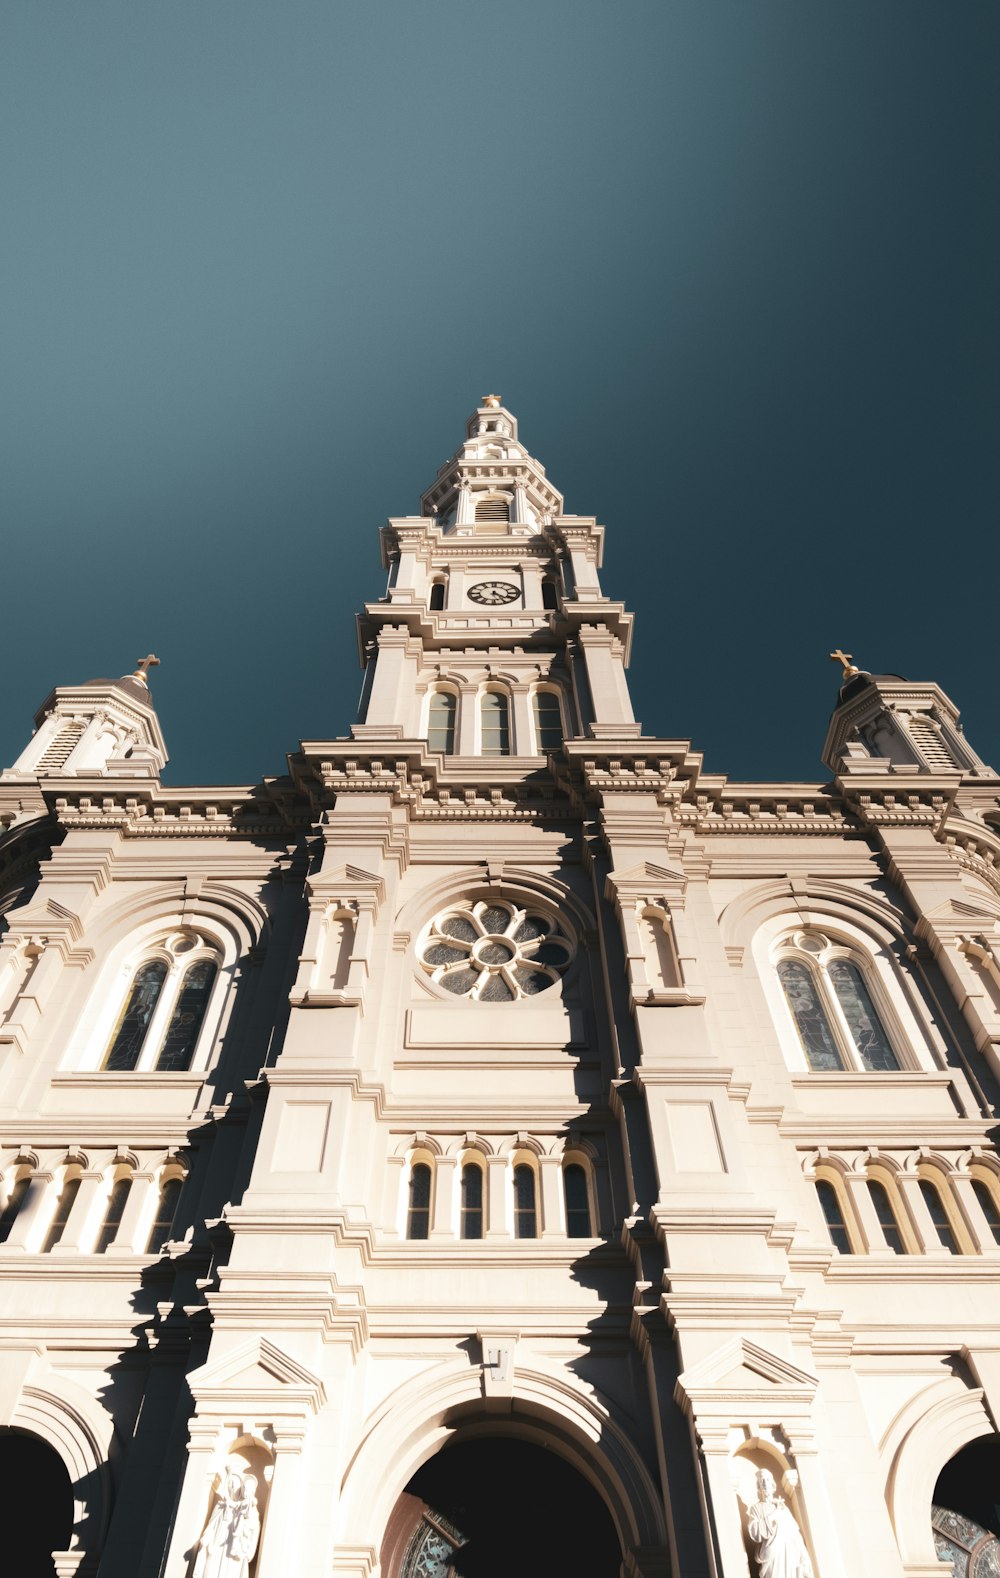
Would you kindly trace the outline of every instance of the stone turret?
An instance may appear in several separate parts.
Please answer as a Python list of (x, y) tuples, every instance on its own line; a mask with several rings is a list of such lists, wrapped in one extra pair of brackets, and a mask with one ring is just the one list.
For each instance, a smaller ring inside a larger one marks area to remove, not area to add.
[(830, 654), (844, 665), (844, 679), (821, 755), (826, 766), (837, 775), (882, 773), (931, 774), (954, 773), (973, 778), (992, 778), (996, 776), (974, 751), (961, 730), (958, 709), (940, 687), (931, 682), (911, 682), (895, 674), (872, 674), (854, 667), (847, 653)]
[(35, 715), (35, 733), (12, 767), (0, 774), (0, 781), (14, 782), (51, 777), (129, 776), (157, 778), (169, 757), (150, 693), (146, 671), (159, 660), (151, 655), (140, 661), (134, 673), (117, 678), (96, 678), (76, 686), (57, 686), (50, 692)]

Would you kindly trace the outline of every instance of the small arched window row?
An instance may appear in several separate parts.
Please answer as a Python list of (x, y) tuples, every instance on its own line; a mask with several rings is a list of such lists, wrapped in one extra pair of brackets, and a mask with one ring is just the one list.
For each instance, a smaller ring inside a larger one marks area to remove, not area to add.
[[(523, 740), (516, 734), (511, 698), (506, 688), (493, 682), (478, 694), (478, 751), (485, 757), (502, 757), (519, 753), (545, 755), (560, 749), (566, 734), (565, 709), (560, 690), (554, 685), (537, 686), (530, 694), (530, 738)], [(457, 689), (448, 684), (438, 684), (431, 690), (427, 704), (427, 737), (429, 750), (447, 755), (454, 754), (458, 747), (461, 702)]]
[(898, 1044), (902, 1039), (895, 1029), (890, 1032), (891, 1016), (870, 961), (845, 944), (815, 929), (798, 931), (783, 941), (776, 951), (775, 968), (792, 1028), (807, 1067), (814, 1071), (897, 1071), (905, 1065)]
[(1000, 1249), (1000, 1177), (985, 1161), (971, 1163), (967, 1171), (946, 1171), (934, 1163), (921, 1162), (915, 1170), (905, 1170), (875, 1159), (860, 1172), (852, 1172), (846, 1159), (826, 1158), (812, 1170), (821, 1217), (831, 1244), (840, 1256), (947, 1255), (962, 1256), (990, 1253)]
[(149, 951), (147, 957), (134, 969), (100, 1065), (107, 1072), (181, 1072), (191, 1068), (219, 973), (220, 957), (217, 947), (198, 932), (186, 930), (173, 933)]
[[(590, 1239), (600, 1235), (593, 1169), (590, 1159), (574, 1149), (561, 1157), (541, 1157), (521, 1147), (508, 1154), (486, 1155), (478, 1151), (465, 1151), (458, 1157), (439, 1158), (424, 1148), (410, 1155), (404, 1174), (403, 1231), (407, 1240), (420, 1241), (433, 1237), (472, 1240), (505, 1238), (534, 1239), (545, 1233), (546, 1238)], [(541, 1173), (546, 1166), (559, 1172), (558, 1189), (543, 1191)], [(551, 1223), (542, 1211), (557, 1214), (557, 1220)]]
[(177, 1161), (143, 1172), (129, 1164), (116, 1163), (102, 1172), (89, 1172), (77, 1161), (67, 1161), (49, 1172), (19, 1163), (8, 1170), (0, 1183), (0, 1246), (9, 1245), (21, 1251), (44, 1253), (104, 1254), (111, 1252), (145, 1256), (159, 1254), (172, 1235), (185, 1174)]

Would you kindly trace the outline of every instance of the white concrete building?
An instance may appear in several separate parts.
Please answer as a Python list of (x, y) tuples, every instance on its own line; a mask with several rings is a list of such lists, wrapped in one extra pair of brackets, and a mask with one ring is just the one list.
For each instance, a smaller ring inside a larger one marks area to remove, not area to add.
[(497, 396), (487, 396), (413, 517), (392, 519), (381, 535), (389, 588), (358, 620), (366, 686), (350, 737), (302, 742), (285, 776), (238, 788), (163, 786), (166, 751), (143, 662), (133, 676), (56, 688), (41, 706), (35, 735), (0, 779), (0, 1447), (17, 1578), (434, 1578), (573, 1571), (589, 1578), (916, 1578), (1000, 1574), (1000, 1168), (994, 1143), (1000, 1064), (1000, 782), (963, 737), (954, 706), (936, 685), (845, 669), (824, 752), (827, 782), (742, 784), (706, 774), (689, 742), (644, 736), (626, 682), (632, 617), (600, 587), (603, 526), (569, 514)]

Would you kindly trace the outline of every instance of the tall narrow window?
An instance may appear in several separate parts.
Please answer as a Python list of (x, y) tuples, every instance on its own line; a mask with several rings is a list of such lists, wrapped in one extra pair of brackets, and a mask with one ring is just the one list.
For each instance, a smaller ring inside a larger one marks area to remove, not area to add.
[(482, 755), (493, 757), (510, 755), (509, 703), (506, 694), (490, 691), (484, 693), (481, 699)]
[(940, 1243), (952, 1254), (958, 1254), (958, 1246), (948, 1213), (938, 1187), (928, 1179), (922, 1178), (918, 1183)]
[(558, 594), (555, 582), (551, 577), (545, 577), (542, 582), (542, 605), (545, 610), (556, 610), (558, 606)]
[(48, 1252), (60, 1241), (65, 1231), (73, 1205), (79, 1192), (81, 1179), (77, 1176), (65, 1182), (59, 1196), (55, 1212), (42, 1246), (42, 1252)]
[(985, 1218), (995, 1241), (1000, 1245), (1000, 1211), (992, 1191), (989, 1186), (983, 1179), (973, 1177), (972, 1186)]
[(843, 959), (835, 959), (828, 964), (828, 973), (848, 1027), (855, 1048), (864, 1068), (873, 1071), (897, 1070), (899, 1064), (876, 1012), (869, 992), (858, 966)]
[(95, 1253), (103, 1253), (113, 1242), (117, 1234), (131, 1187), (131, 1175), (123, 1174), (113, 1185), (102, 1225), (95, 1247)]
[(461, 1177), (461, 1237), (465, 1239), (481, 1239), (483, 1235), (483, 1170), (476, 1163), (468, 1163), (463, 1167)]
[(831, 1241), (840, 1254), (850, 1255), (854, 1252), (839, 1195), (834, 1185), (829, 1180), (821, 1179), (816, 1182), (817, 1193), (826, 1223)]
[(514, 1168), (513, 1178), (514, 1192), (514, 1221), (515, 1237), (521, 1239), (534, 1239), (537, 1235), (537, 1224), (534, 1169), (528, 1164), (520, 1164)]
[(428, 718), (428, 750), (453, 755), (455, 747), (457, 704), (457, 697), (450, 691), (434, 691), (430, 698)]
[(537, 749), (539, 753), (546, 753), (560, 749), (563, 736), (559, 697), (552, 691), (535, 691), (533, 698), (533, 707)]
[(778, 963), (778, 974), (810, 1068), (817, 1070), (841, 1069), (844, 1065), (837, 1048), (827, 1014), (819, 997), (812, 972), (806, 964), (797, 960), (784, 959)]
[(146, 1253), (151, 1254), (159, 1253), (171, 1235), (183, 1182), (182, 1178), (174, 1176), (164, 1181), (159, 1191), (156, 1214), (146, 1243)]
[(431, 1192), (431, 1169), (427, 1164), (417, 1163), (411, 1169), (409, 1185), (409, 1196), (407, 1222), (407, 1238), (413, 1240), (426, 1240), (429, 1235)]
[(431, 585), (430, 594), (429, 607), (431, 611), (443, 611), (445, 598), (445, 586), (443, 581), (436, 581)]
[(138, 1062), (154, 1011), (168, 972), (167, 962), (157, 959), (142, 965), (136, 973), (132, 986), (113, 1034), (103, 1065), (106, 1070), (124, 1072), (134, 1070)]
[(182, 978), (180, 988), (160, 1049), (156, 1064), (157, 1071), (177, 1071), (189, 1068), (217, 972), (215, 961), (203, 959), (190, 964)]
[(6, 1243), (12, 1230), (31, 1181), (31, 1173), (25, 1170), (12, 1186), (0, 1216), (0, 1243)]
[(868, 1179), (869, 1193), (886, 1245), (897, 1254), (905, 1254), (905, 1246), (892, 1203), (885, 1185), (876, 1179)]
[(591, 1234), (591, 1223), (587, 1179), (585, 1169), (580, 1164), (571, 1164), (563, 1169), (563, 1183), (568, 1238), (589, 1238)]

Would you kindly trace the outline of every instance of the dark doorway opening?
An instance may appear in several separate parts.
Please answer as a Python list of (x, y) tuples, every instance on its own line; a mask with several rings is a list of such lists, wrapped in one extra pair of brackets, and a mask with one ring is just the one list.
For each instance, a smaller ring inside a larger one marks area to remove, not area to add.
[(940, 1559), (952, 1562), (955, 1578), (996, 1578), (1000, 1573), (1000, 1438), (992, 1434), (972, 1442), (953, 1457), (942, 1471), (935, 1487), (932, 1512), (935, 1545)]
[(17, 1578), (56, 1578), (52, 1552), (68, 1550), (72, 1537), (74, 1508), (71, 1479), (61, 1459), (52, 1447), (38, 1437), (19, 1430), (0, 1429), (0, 1482), (4, 1487), (4, 1570)]
[(510, 1437), (474, 1437), (445, 1447), (412, 1477), (403, 1500), (409, 1510), (408, 1521), (384, 1570), (389, 1578), (498, 1578), (551, 1578), (555, 1573), (576, 1572), (591, 1578), (619, 1578), (623, 1553), (606, 1503), (589, 1482), (551, 1449)]

